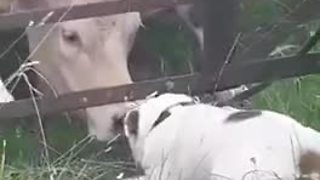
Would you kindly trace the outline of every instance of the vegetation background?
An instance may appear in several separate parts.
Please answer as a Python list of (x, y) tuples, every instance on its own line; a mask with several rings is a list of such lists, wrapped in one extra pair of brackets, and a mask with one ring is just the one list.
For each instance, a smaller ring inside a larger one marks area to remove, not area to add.
[[(128, 158), (129, 150), (117, 147), (120, 143), (99, 143), (90, 141), (86, 136), (86, 132), (82, 129), (71, 127), (65, 120), (48, 129), (48, 140), (50, 147), (50, 160), (39, 158), (40, 153), (37, 148), (40, 142), (35, 141), (34, 134), (25, 130), (29, 123), (24, 119), (16, 126), (1, 130), (1, 145), (0, 179), (21, 179), (25, 180), (32, 179), (98, 179), (115, 178), (125, 172), (125, 175), (134, 171), (130, 158)], [(255, 108), (269, 109), (292, 116), (304, 124), (320, 130), (320, 75), (310, 75), (309, 76), (299, 77), (277, 81), (252, 99)], [(194, 42), (182, 26), (174, 21), (162, 21), (163, 16), (159, 16), (146, 21), (145, 26), (139, 33), (139, 37), (148, 49), (152, 53), (161, 60), (164, 75), (172, 75), (178, 72), (183, 73), (190, 71), (190, 64), (196, 64), (195, 59)], [(276, 25), (280, 24), (287, 15), (295, 10), (302, 0), (243, 0), (241, 4), (242, 13), (240, 19), (241, 32), (246, 35), (242, 40), (240, 46), (246, 47), (246, 38), (250, 36), (255, 40), (259, 39), (257, 31), (267, 31)], [(270, 53), (268, 57), (282, 57), (295, 55), (307, 41), (320, 27), (320, 19), (312, 18), (312, 19), (296, 25), (285, 31), (287, 35), (279, 45)], [(0, 59), (0, 70), (2, 77), (6, 78), (12, 71), (18, 67), (16, 51), (15, 48), (10, 54)], [(8, 42), (17, 37), (18, 32), (0, 32), (0, 53), (8, 46)], [(16, 47), (20, 57), (27, 53), (26, 44), (26, 39)], [(312, 53), (317, 53), (320, 49), (319, 43), (312, 48)], [(5, 6), (7, 1), (0, 1), (0, 7)], [(55, 119), (63, 118), (57, 115)]]

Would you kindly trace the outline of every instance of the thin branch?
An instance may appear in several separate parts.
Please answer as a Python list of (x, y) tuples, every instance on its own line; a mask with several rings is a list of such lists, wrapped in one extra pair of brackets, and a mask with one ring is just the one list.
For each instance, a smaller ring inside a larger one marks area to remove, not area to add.
[(240, 39), (241, 35), (241, 33), (237, 33), (239, 34), (237, 35), (231, 48), (228, 53), (226, 58), (223, 64), (219, 70), (214, 86), (213, 92), (216, 92), (218, 88), (218, 86), (224, 71), (226, 66), (229, 64), (230, 64), (232, 56), (234, 55), (235, 51)]
[(55, 89), (54, 87), (49, 81), (41, 72), (36, 69), (32, 67), (30, 67), (27, 69), (33, 72), (42, 79), (49, 88), (56, 98), (57, 96), (58, 98), (58, 93)]
[(43, 125), (41, 116), (38, 105), (36, 101), (34, 92), (32, 88), (32, 86), (26, 74), (24, 74), (22, 75), (27, 84), (29, 88), (29, 90), (33, 103), (34, 107), (38, 120), (39, 125), (40, 127), (40, 131), (44, 147), (45, 152), (45, 156), (47, 159), (48, 167), (50, 167), (49, 160), (49, 154), (47, 142), (46, 137), (44, 130), (44, 126)]

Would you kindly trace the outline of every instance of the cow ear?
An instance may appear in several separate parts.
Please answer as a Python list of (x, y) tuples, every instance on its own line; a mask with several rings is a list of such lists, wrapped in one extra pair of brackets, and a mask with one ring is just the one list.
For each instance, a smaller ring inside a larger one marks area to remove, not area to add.
[(139, 112), (136, 110), (132, 110), (134, 111), (130, 111), (125, 118), (124, 122), (125, 126), (125, 132), (127, 136), (137, 136), (138, 134), (138, 130), (139, 126), (138, 128), (139, 120)]

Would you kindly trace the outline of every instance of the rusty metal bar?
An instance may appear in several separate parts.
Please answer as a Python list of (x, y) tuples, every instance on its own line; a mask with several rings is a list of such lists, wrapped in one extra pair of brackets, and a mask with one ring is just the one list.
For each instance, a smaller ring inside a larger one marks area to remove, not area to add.
[[(112, 88), (104, 88), (71, 93), (63, 95), (57, 98), (49, 97), (36, 100), (39, 108), (42, 115), (51, 113), (69, 111), (84, 108), (119, 102), (123, 102), (125, 96), (127, 100), (133, 100), (140, 99), (155, 91), (163, 92), (167, 91), (179, 93), (185, 93), (200, 94), (213, 88), (211, 83), (204, 84), (201, 86), (196, 86), (200, 76), (196, 74), (194, 75), (188, 75), (178, 76), (155, 80), (145, 81), (127, 85), (120, 86)], [(221, 90), (243, 84), (266, 81), (269, 81), (315, 73), (320, 73), (320, 54), (312, 54), (301, 57), (296, 56), (283, 58), (265, 60), (261, 60), (243, 63), (237, 63), (227, 66), (222, 76), (222, 81), (218, 86), (218, 90)], [(7, 103), (0, 103), (0, 119), (20, 118), (35, 115), (34, 105), (32, 99), (26, 99)]]
[[(117, 1), (105, 1), (87, 4), (81, 5), (77, 5), (72, 8), (62, 20), (63, 21), (85, 18), (110, 15), (122, 13), (136, 11), (141, 12), (145, 12), (162, 8), (171, 8), (179, 4), (184, 4), (192, 2), (192, 0), (121, 0)], [(63, 14), (67, 11), (69, 7), (57, 7), (59, 8), (41, 9), (35, 9), (28, 11), (24, 12), (12, 13), (4, 14), (0, 15), (0, 30), (3, 30), (21, 27), (25, 27), (29, 25), (30, 21), (34, 22), (35, 25), (43, 21), (43, 18), (50, 14), (52, 14), (46, 18), (45, 23), (53, 23), (58, 21)]]

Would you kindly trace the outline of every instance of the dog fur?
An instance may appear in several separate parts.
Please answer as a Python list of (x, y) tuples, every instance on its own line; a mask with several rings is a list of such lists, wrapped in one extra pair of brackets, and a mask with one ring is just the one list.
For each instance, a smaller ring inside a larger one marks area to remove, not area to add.
[[(143, 104), (129, 112), (124, 119), (124, 130), (130, 145), (134, 159), (145, 171), (144, 179), (159, 180), (181, 180), (244, 179), (295, 179), (305, 172), (316, 170), (320, 155), (320, 134), (313, 129), (303, 126), (290, 117), (272, 111), (246, 111), (229, 107), (224, 108), (198, 103), (185, 106), (180, 104), (194, 101), (191, 97), (181, 94), (165, 94), (146, 100)], [(168, 111), (167, 117), (160, 123), (153, 128), (155, 122), (164, 111)], [(301, 162), (304, 162), (305, 169), (301, 168)], [(311, 156), (307, 161), (306, 156)]]

